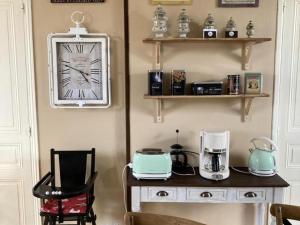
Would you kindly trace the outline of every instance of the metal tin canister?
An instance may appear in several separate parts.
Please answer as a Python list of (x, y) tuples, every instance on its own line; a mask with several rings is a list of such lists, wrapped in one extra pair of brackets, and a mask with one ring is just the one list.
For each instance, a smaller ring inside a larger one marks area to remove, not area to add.
[(239, 95), (240, 93), (240, 86), (241, 88), (240, 81), (240, 75), (228, 75), (227, 79), (228, 81), (228, 94), (231, 95)]
[(171, 83), (171, 89), (172, 95), (184, 95), (185, 93), (186, 78), (186, 74), (185, 70), (172, 70)]
[(164, 74), (162, 70), (149, 70), (148, 75), (148, 83), (149, 95), (155, 96), (159, 95), (163, 95), (163, 74)]

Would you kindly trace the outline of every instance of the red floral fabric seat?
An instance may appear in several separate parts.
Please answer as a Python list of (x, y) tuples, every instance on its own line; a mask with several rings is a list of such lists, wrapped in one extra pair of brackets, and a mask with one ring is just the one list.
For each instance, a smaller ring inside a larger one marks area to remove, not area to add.
[[(73, 214), (86, 213), (87, 194), (83, 194), (78, 196), (77, 196), (67, 199), (62, 199), (62, 206), (63, 214)], [(41, 208), (41, 212), (53, 214), (58, 214), (58, 201), (55, 199), (49, 199), (43, 204)]]

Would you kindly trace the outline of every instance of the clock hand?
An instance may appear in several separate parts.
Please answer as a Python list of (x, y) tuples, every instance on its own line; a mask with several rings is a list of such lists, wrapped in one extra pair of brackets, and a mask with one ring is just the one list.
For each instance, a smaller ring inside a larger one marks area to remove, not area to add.
[(82, 75), (85, 80), (85, 81), (89, 83), (89, 81), (85, 76), (85, 75), (89, 76), (90, 75), (82, 71), (70, 66), (65, 64), (65, 66), (74, 70), (78, 72)]
[(89, 74), (84, 72), (80, 70), (65, 64), (63, 65), (74, 70), (85, 75), (89, 76)]
[[(85, 77), (84, 73), (85, 75), (86, 73), (80, 71), (80, 73), (86, 81), (87, 82), (89, 83), (89, 80)], [(88, 75), (88, 74), (87, 73), (87, 75)]]

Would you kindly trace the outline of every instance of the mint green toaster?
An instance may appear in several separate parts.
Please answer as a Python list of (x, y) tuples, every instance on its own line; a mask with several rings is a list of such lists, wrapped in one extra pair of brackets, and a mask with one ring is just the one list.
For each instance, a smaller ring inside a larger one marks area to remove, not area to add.
[(172, 161), (171, 156), (169, 152), (164, 152), (159, 149), (143, 149), (142, 151), (138, 151), (134, 153), (133, 159), (132, 172), (134, 177), (138, 179), (162, 179), (166, 180), (167, 179), (171, 176), (172, 172)]

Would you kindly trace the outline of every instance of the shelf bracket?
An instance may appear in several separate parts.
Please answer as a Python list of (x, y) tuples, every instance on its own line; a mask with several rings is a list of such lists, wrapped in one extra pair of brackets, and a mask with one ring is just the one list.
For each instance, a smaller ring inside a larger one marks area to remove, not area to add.
[(161, 43), (162, 42), (159, 41), (155, 42), (155, 68), (158, 70), (162, 69), (161, 54)]
[(252, 51), (252, 46), (256, 43), (252, 42), (248, 42), (250, 43), (244, 43), (242, 46), (242, 70), (249, 70), (250, 68), (250, 62)]
[(155, 100), (156, 104), (156, 109), (155, 122), (157, 123), (161, 123), (163, 122), (162, 117), (163, 117), (162, 112), (163, 111), (162, 108), (163, 104), (162, 103), (162, 99), (157, 99)]
[(243, 98), (242, 101), (242, 121), (245, 122), (248, 120), (251, 107), (252, 103), (254, 98), (252, 97), (248, 98)]

